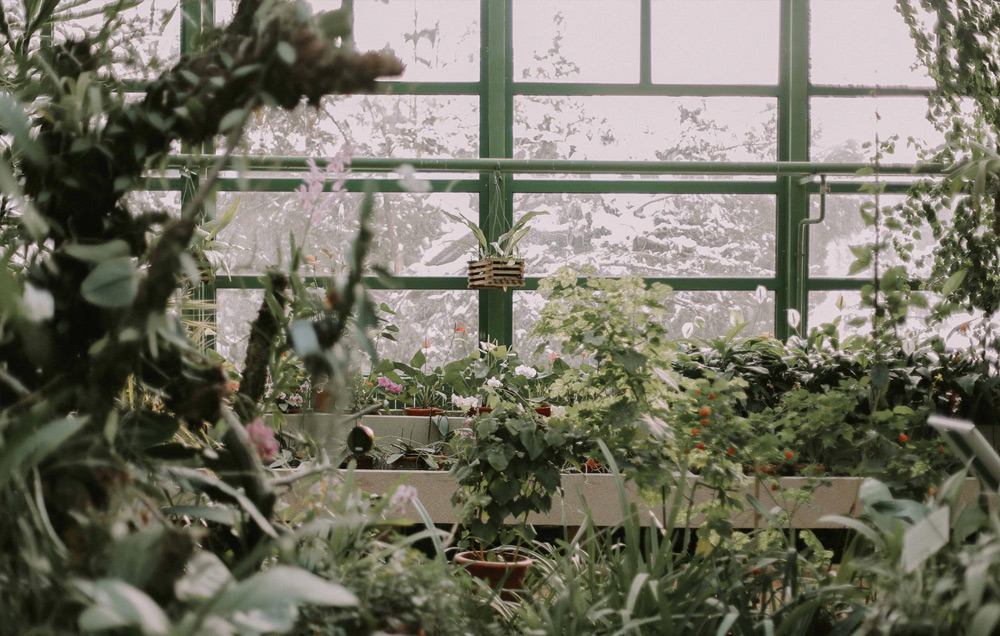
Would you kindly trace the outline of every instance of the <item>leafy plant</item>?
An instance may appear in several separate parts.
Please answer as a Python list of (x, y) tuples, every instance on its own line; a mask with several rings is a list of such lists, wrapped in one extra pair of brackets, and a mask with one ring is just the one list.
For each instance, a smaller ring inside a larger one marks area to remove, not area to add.
[(512, 259), (518, 256), (517, 246), (529, 231), (528, 221), (538, 216), (547, 215), (548, 211), (533, 211), (523, 214), (507, 231), (500, 235), (496, 241), (489, 241), (482, 229), (475, 223), (463, 217), (445, 212), (441, 212), (452, 221), (466, 225), (471, 231), (476, 242), (475, 246), (478, 251), (478, 260), (484, 260), (489, 258)]

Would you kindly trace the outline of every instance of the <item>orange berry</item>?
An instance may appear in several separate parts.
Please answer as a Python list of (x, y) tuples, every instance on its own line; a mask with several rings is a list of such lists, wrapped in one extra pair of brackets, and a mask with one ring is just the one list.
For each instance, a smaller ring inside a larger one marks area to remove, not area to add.
[(696, 428), (691, 429), (691, 435), (696, 435), (700, 434), (700, 430)]
[(731, 447), (729, 447), (726, 452), (727, 452), (728, 455), (735, 455), (736, 451), (735, 448)]
[(939, 446), (938, 452), (939, 454), (943, 454), (945, 453), (945, 449), (943, 446)]
[(901, 433), (898, 438), (899, 443), (904, 444), (908, 441), (909, 437), (905, 433)]
[(794, 453), (791, 451), (787, 451), (784, 456), (785, 456), (785, 459), (788, 460), (792, 459), (794, 457)]
[(755, 575), (756, 576), (761, 574), (761, 570), (759, 568), (755, 568), (752, 572), (754, 576)]
[(699, 415), (703, 417), (706, 416), (710, 415), (711, 411), (708, 407), (702, 407), (700, 410)]
[(700, 424), (705, 425), (709, 424), (709, 420), (706, 418), (707, 419), (702, 419), (700, 420)]
[(713, 400), (716, 398), (715, 394), (709, 394), (708, 397), (709, 400)]
[(705, 450), (706, 447), (704, 443), (700, 443), (695, 447), (699, 450)]
[(936, 493), (936, 489), (934, 488), (930, 488), (928, 492), (929, 497), (930, 496), (932, 496)]
[(772, 484), (771, 486), (771, 490), (773, 491), (777, 491), (779, 488), (778, 484)]

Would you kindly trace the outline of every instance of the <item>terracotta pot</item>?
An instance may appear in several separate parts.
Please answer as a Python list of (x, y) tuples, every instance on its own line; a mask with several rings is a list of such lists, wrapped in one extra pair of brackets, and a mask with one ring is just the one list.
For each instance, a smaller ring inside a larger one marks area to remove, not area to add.
[[(496, 589), (502, 585), (502, 590), (522, 590), (527, 569), (534, 563), (531, 559), (524, 557), (514, 560), (514, 555), (505, 553), (494, 552), (493, 554), (503, 560), (497, 561), (483, 561), (486, 555), (482, 552), (467, 551), (456, 554), (454, 559), (455, 563), (464, 566), (470, 574), (488, 583), (491, 588)], [(516, 598), (514, 594), (501, 592), (501, 598), (508, 600)]]
[(426, 417), (443, 414), (443, 410), (439, 408), (426, 408), (408, 407), (404, 407), (404, 413), (408, 416), (424, 416)]
[(470, 408), (467, 414), (468, 416), (472, 416), (484, 414), (492, 412), (493, 408), (484, 406), (478, 407), (479, 406)]
[(356, 469), (372, 469), (374, 466), (374, 458), (370, 456), (360, 456), (358, 457), (348, 457), (342, 467), (346, 468), (352, 459), (356, 462)]
[(312, 400), (313, 410), (317, 412), (329, 413), (332, 406), (332, 393), (321, 389), (316, 391), (313, 393)]

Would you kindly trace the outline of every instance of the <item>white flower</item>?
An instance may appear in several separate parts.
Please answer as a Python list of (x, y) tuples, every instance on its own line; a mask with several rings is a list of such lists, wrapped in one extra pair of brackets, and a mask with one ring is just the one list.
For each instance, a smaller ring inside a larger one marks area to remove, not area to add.
[(787, 320), (789, 324), (793, 329), (797, 329), (800, 323), (801, 317), (800, 313), (795, 309), (787, 309)]
[(565, 406), (560, 406), (550, 406), (551, 413), (551, 417), (564, 417), (567, 410)]
[(502, 382), (498, 378), (492, 377), (486, 381), (486, 385), (491, 389), (496, 390), (502, 387)]
[(467, 410), (478, 406), (478, 397), (463, 397), (456, 394), (452, 394), (451, 399), (455, 406), (462, 410)]
[(41, 322), (51, 318), (54, 314), (54, 301), (53, 297), (49, 291), (43, 289), (39, 289), (30, 284), (25, 284), (24, 294), (22, 300), (22, 309), (25, 316), (29, 321), (36, 322)]
[(417, 499), (417, 490), (415, 487), (403, 484), (396, 489), (390, 498), (390, 506), (396, 514), (400, 514), (404, 513), (409, 505)]
[(415, 170), (412, 165), (404, 164), (396, 170), (400, 177), (398, 181), (400, 185), (405, 191), (413, 193), (424, 193), (432, 191), (432, 187), (429, 181), (417, 179)]
[(480, 341), (480, 347), (483, 351), (488, 353), (498, 346), (493, 343), (486, 341)]
[(515, 374), (523, 377), (531, 379), (537, 377), (537, 370), (531, 367), (524, 365), (519, 365), (514, 369)]

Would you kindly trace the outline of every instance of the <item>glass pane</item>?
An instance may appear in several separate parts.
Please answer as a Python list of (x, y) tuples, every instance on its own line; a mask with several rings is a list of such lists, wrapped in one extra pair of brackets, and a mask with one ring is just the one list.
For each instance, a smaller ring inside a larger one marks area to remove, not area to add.
[(513, 76), (516, 81), (633, 83), (639, 80), (639, 0), (627, 0), (515, 0), (513, 6)]
[[(217, 195), (220, 214), (237, 205), (237, 218), (218, 235), (218, 249), (227, 267), (235, 274), (262, 273), (269, 266), (281, 263), (287, 265), (290, 246), (289, 234), (294, 233), (298, 244), (307, 256), (317, 259), (315, 263), (307, 266), (322, 276), (340, 273), (349, 258), (351, 245), (358, 227), (358, 210), (364, 195), (357, 193), (324, 193), (311, 215), (305, 213), (298, 193), (225, 193)], [(396, 274), (429, 276), (464, 275), (470, 249), (464, 243), (471, 241), (467, 228), (448, 219), (440, 211), (471, 217), (476, 214), (476, 195), (467, 193), (393, 194), (375, 194), (374, 244), (367, 259), (369, 265), (379, 264)]]
[[(759, 302), (754, 292), (734, 291), (683, 291), (674, 293), (664, 301), (670, 312), (667, 324), (670, 335), (677, 338), (681, 337), (683, 326), (690, 321), (695, 327), (692, 337), (709, 338), (724, 335), (737, 320), (750, 323), (742, 335), (773, 334), (774, 322), (774, 292), (768, 292), (763, 302)], [(531, 328), (538, 319), (546, 301), (540, 293), (532, 291), (520, 291), (514, 294), (514, 345), (524, 358), (529, 358), (541, 341), (530, 335)], [(548, 362), (548, 357), (542, 353), (535, 362), (541, 364)]]
[(334, 156), (344, 143), (349, 143), (355, 155), (369, 157), (477, 157), (479, 150), (479, 97), (466, 96), (368, 95), (328, 97), (323, 99), (319, 110), (303, 104), (291, 112), (278, 109), (261, 109), (248, 123), (243, 151), (256, 155), (295, 155)]
[(723, 84), (777, 84), (779, 67), (779, 0), (654, 0), (651, 6), (652, 30), (652, 80), (658, 83)]
[(357, 50), (379, 50), (392, 52), (406, 64), (406, 71), (400, 79), (412, 81), (478, 81), (480, 66), (480, 1), (473, 0), (355, 0), (354, 5), (354, 36)]
[[(811, 83), (818, 84), (934, 86), (925, 68), (917, 63), (916, 50), (907, 27), (901, 15), (895, 11), (895, 0), (810, 0)], [(925, 16), (924, 22), (931, 25), (934, 21)]]
[(378, 346), (379, 357), (407, 363), (418, 350), (423, 350), (430, 366), (440, 365), (468, 355), (478, 347), (478, 325), (479, 317), (478, 292), (473, 290), (421, 291), (372, 291), (372, 297), (378, 303), (385, 302), (396, 314), (388, 316), (389, 322), (399, 327), (397, 342), (383, 341)]
[(884, 155), (882, 161), (887, 163), (914, 162), (919, 158), (917, 150), (907, 142), (910, 137), (933, 147), (944, 142), (944, 136), (926, 119), (927, 103), (923, 97), (900, 97), (854, 98), (825, 97), (810, 99), (810, 116), (812, 132), (810, 155), (813, 161), (844, 162), (871, 162), (876, 131), (881, 142), (889, 141), (892, 136), (898, 136), (894, 151)]
[[(181, 11), (177, 0), (142, 0), (138, 5), (120, 13), (121, 25), (113, 30), (108, 43), (109, 49), (115, 53), (113, 69), (118, 78), (139, 79), (151, 79), (172, 66), (180, 52), (180, 31)], [(58, 42), (95, 36), (108, 21), (104, 13), (85, 17), (73, 16), (92, 7), (86, 6), (58, 11), (56, 15), (61, 16), (54, 26), (54, 40)]]
[(165, 212), (173, 216), (179, 216), (181, 209), (181, 193), (176, 191), (142, 191), (136, 190), (128, 193), (124, 199), (126, 207), (133, 216), (154, 212)]
[(534, 210), (547, 210), (549, 215), (536, 217), (529, 222), (531, 229), (521, 243), (531, 276), (553, 275), (560, 266), (594, 266), (600, 275), (617, 276), (632, 274), (646, 276), (773, 276), (775, 257), (775, 198), (767, 195), (521, 194), (514, 198), (515, 216)]
[(242, 371), (252, 321), (254, 320), (262, 304), (264, 292), (259, 289), (219, 289), (216, 293), (216, 302), (217, 330), (216, 349), (224, 358), (234, 364), (238, 371)]
[(521, 159), (653, 160), (670, 161), (773, 161), (776, 157), (776, 101), (769, 98), (725, 97), (702, 98), (642, 97), (584, 97), (514, 96), (514, 157)]
[[(874, 227), (865, 225), (859, 211), (862, 205), (868, 204), (867, 213), (873, 213), (874, 196), (865, 195), (827, 195), (826, 222), (810, 226), (810, 276), (846, 277), (851, 265), (856, 259), (849, 248), (875, 243)], [(919, 268), (916, 263), (920, 258), (929, 256), (937, 244), (928, 228), (922, 228), (920, 240), (915, 242), (911, 255), (914, 259), (908, 264), (903, 262), (892, 245), (904, 237), (883, 227), (881, 235), (883, 239), (890, 241), (890, 246), (880, 253), (880, 270), (897, 265), (906, 265), (913, 276), (927, 276), (930, 272), (929, 263)], [(904, 203), (906, 195), (880, 195), (880, 206), (883, 210)], [(820, 214), (820, 195), (813, 195), (811, 199), (811, 217), (818, 218)], [(871, 278), (872, 266), (853, 276), (859, 278)]]

